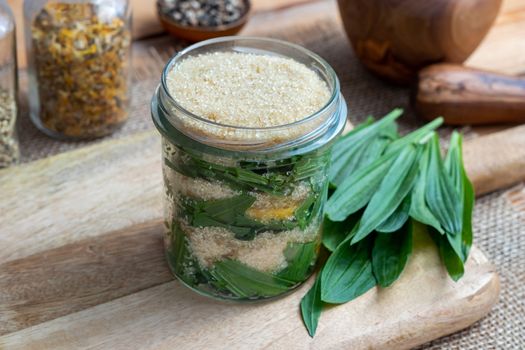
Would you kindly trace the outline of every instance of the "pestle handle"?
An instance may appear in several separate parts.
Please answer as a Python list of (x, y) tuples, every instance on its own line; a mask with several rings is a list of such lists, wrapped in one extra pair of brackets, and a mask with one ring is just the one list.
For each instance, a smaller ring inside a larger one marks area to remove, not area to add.
[(422, 69), (418, 76), (417, 90), (415, 96), (415, 108), (418, 115), (425, 119), (433, 119), (439, 116), (443, 116), (446, 124), (457, 125), (473, 125), (503, 123), (525, 123), (525, 79), (519, 77), (480, 70), (452, 64), (435, 64)]

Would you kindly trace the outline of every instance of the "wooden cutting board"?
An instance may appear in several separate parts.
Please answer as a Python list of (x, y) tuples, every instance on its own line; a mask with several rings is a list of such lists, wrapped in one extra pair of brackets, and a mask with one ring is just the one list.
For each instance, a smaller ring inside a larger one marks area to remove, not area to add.
[(182, 349), (291, 348), (376, 349), (408, 348), (465, 327), (487, 314), (499, 295), (499, 281), (494, 268), (480, 251), (474, 248), (468, 262), (465, 277), (455, 284), (448, 278), (428, 237), (416, 237), (418, 246), (400, 280), (391, 288), (371, 291), (353, 302), (329, 308), (322, 316), (316, 337), (312, 340), (305, 332), (297, 305), (309, 286), (304, 286), (292, 294), (274, 301), (249, 304), (225, 303), (207, 299), (195, 294), (173, 280), (164, 261), (161, 240), (162, 226), (160, 152), (159, 139), (155, 132), (147, 132), (124, 139), (109, 141), (10, 169), (0, 171), (0, 324), (0, 349), (59, 349), (82, 348), (115, 349)]

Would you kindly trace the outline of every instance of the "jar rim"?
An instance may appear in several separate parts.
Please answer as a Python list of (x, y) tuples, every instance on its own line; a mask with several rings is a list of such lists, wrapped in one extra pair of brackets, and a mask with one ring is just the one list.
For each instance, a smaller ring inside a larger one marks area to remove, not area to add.
[[(301, 125), (310, 122), (320, 115), (327, 111), (338, 98), (340, 88), (340, 84), (336, 74), (332, 67), (321, 57), (315, 53), (299, 45), (282, 40), (277, 39), (252, 36), (225, 36), (202, 41), (192, 45), (180, 51), (168, 61), (161, 75), (161, 84), (164, 96), (169, 100), (170, 104), (186, 116), (213, 127), (220, 127), (229, 128), (237, 130), (245, 130), (254, 132), (261, 131), (275, 131)], [(331, 95), (327, 102), (319, 109), (315, 112), (291, 123), (277, 125), (266, 127), (253, 127), (225, 124), (216, 122), (202, 117), (188, 110), (178, 103), (176, 99), (170, 92), (168, 88), (167, 81), (168, 75), (173, 68), (185, 55), (194, 50), (203, 47), (219, 43), (234, 42), (240, 41), (250, 41), (263, 42), (280, 45), (295, 50), (304, 54), (313, 59), (320, 64), (333, 82), (331, 89)]]

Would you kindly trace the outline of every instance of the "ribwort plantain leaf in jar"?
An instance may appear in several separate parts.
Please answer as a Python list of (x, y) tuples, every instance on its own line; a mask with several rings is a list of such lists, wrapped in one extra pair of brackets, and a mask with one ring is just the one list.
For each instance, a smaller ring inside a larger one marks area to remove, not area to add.
[(256, 300), (278, 296), (291, 290), (306, 280), (313, 271), (320, 248), (323, 212), (328, 190), (327, 174), (333, 140), (342, 132), (346, 119), (346, 105), (340, 93), (339, 83), (334, 71), (322, 58), (304, 48), (278, 40), (258, 38), (225, 37), (201, 42), (182, 51), (168, 62), (152, 101), (152, 118), (162, 137), (165, 221), (165, 250), (169, 265), (174, 275), (187, 286), (201, 294), (221, 299)]
[(61, 139), (88, 139), (104, 136), (119, 128), (127, 120), (130, 96), (131, 10), (127, 0), (102, 1), (92, 0), (25, 0), (24, 5), (25, 26), (29, 76), (29, 103), (31, 119), (40, 130), (53, 137)]

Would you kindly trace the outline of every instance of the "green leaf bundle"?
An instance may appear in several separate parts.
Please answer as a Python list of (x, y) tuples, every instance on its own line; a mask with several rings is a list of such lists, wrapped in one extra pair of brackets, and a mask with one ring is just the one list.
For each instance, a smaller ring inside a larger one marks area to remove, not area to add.
[[(472, 242), (472, 213), (474, 202), (474, 191), (464, 169), (462, 155), (462, 136), (455, 131), (452, 135), (449, 148), (444, 160), (441, 154), (438, 137), (435, 131), (443, 121), (439, 118), (402, 137), (398, 136), (396, 120), (402, 113), (401, 109), (396, 109), (377, 122), (370, 118), (336, 142), (332, 156), (332, 166), (329, 176), (332, 192), (328, 199), (325, 210), (323, 245), (331, 254), (319, 273), (314, 285), (301, 301), (301, 315), (311, 337), (315, 333), (323, 305), (344, 303), (354, 299), (376, 286), (387, 288), (400, 277), (412, 253), (413, 235), (428, 232), (434, 241), (444, 264), (451, 278), (455, 281), (462, 277)], [(425, 228), (418, 231), (414, 227)]]

